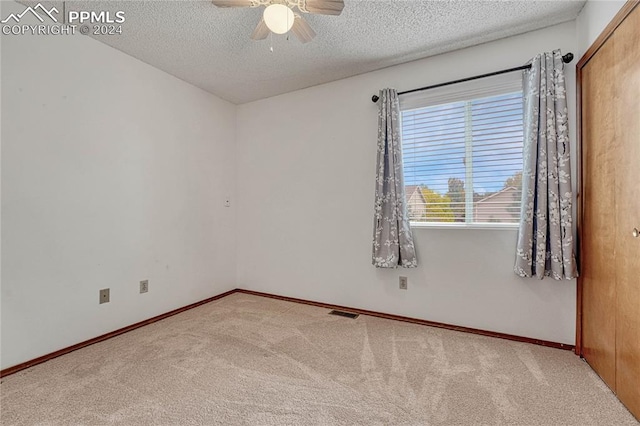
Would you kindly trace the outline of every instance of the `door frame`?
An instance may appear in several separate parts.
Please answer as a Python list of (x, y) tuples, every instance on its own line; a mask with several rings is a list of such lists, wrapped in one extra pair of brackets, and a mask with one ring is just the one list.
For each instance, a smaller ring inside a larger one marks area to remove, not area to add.
[[(577, 180), (576, 184), (577, 190), (577, 225), (578, 247), (578, 265), (581, 266), (583, 247), (582, 229), (584, 201), (582, 194), (585, 192), (583, 186), (584, 182), (582, 178), (584, 172), (582, 159), (584, 151), (582, 129), (582, 73), (583, 69), (588, 62), (599, 50), (631, 12), (640, 4), (640, 0), (628, 0), (622, 7), (580, 59), (576, 66), (576, 111), (577, 123), (576, 127), (577, 141), (577, 157), (576, 161), (577, 167)], [(576, 305), (576, 336), (575, 352), (579, 357), (583, 355), (582, 348), (583, 296), (582, 274), (578, 276), (576, 294), (577, 298)]]

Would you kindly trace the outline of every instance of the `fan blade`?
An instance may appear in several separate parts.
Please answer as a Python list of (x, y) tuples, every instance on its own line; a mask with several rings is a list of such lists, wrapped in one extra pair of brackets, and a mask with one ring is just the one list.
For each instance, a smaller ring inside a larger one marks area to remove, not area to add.
[(212, 0), (212, 2), (215, 6), (223, 8), (249, 7), (255, 7), (256, 5), (254, 0)]
[(296, 16), (291, 30), (301, 43), (306, 43), (312, 40), (316, 35), (314, 31), (310, 26), (307, 21), (297, 14)]
[(264, 39), (268, 36), (270, 31), (265, 22), (264, 19), (261, 19), (251, 36), (251, 39), (256, 40), (260, 40)]
[(343, 0), (304, 0), (304, 8), (308, 13), (328, 15), (340, 15), (344, 7), (344, 3)]

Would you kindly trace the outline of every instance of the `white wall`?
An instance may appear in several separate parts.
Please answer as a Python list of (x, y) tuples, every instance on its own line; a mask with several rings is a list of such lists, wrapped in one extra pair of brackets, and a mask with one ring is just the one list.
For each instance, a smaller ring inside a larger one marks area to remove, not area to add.
[[(560, 48), (565, 52), (576, 51), (575, 21), (538, 31), (350, 78), (239, 106), (237, 126), (238, 150), (238, 286), (244, 288), (459, 325), (572, 344), (575, 339), (575, 281), (520, 279), (512, 271), (517, 230), (470, 230), (414, 229), (420, 267), (414, 270), (378, 270), (371, 265), (372, 216), (374, 188), (377, 109), (370, 99), (382, 87), (393, 87), (404, 90), (523, 64), (538, 52)], [(575, 123), (575, 78), (573, 63), (567, 71), (567, 80), (571, 123)], [(409, 276), (409, 291), (398, 290), (399, 275)]]
[[(2, 307), (2, 294), (1, 290), (2, 284), (2, 243), (1, 245), (2, 237), (2, 226), (1, 213), (0, 215), (0, 369), (2, 362), (2, 333), (1, 329)], [(0, 213), (2, 210), (2, 187), (1, 183), (2, 169), (2, 113), (1, 101), (0, 103)], [(2, 98), (2, 56), (1, 39), (0, 42), (0, 101)], [(2, 7), (0, 7), (0, 15), (2, 12)]]
[(576, 21), (578, 46), (577, 51), (576, 58), (580, 59), (586, 51), (625, 3), (627, 2), (623, 0), (589, 0), (580, 13)]
[[(1, 291), (2, 369), (13, 365), (234, 288), (235, 284), (235, 208), (223, 208), (224, 195), (235, 196), (235, 106), (90, 38), (79, 36), (2, 36), (2, 280)], [(98, 305), (98, 289), (111, 288), (111, 303)], [(2, 1), (2, 14), (22, 10), (23, 6)], [(150, 293), (139, 295), (138, 281), (150, 279)]]

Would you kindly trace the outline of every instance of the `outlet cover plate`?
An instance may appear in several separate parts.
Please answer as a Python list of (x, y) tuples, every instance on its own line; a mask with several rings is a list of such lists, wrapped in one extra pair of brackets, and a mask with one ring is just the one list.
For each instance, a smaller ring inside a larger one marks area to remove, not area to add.
[(400, 278), (399, 276), (399, 288), (403, 290), (407, 290), (408, 288), (408, 278), (406, 277), (401, 276)]
[(108, 303), (110, 302), (110, 289), (108, 288), (106, 289), (101, 289), (99, 292), (99, 304)]
[(144, 281), (140, 281), (140, 293), (147, 293), (149, 290), (149, 281), (147, 280), (142, 280)]

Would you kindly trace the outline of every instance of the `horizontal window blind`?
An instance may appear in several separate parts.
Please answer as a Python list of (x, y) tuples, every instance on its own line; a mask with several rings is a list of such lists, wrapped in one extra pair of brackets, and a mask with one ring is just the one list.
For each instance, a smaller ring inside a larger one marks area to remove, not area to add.
[[(514, 79), (512, 75), (494, 77), (457, 85), (454, 90), (449, 87), (434, 89), (435, 93), (411, 94), (406, 97), (401, 96), (402, 114), (402, 137), (404, 176), (410, 220), (415, 222), (504, 223), (519, 223), (522, 182), (523, 113), (522, 81), (520, 73), (515, 73), (518, 77)], [(466, 86), (469, 91), (465, 92), (462, 86)]]

